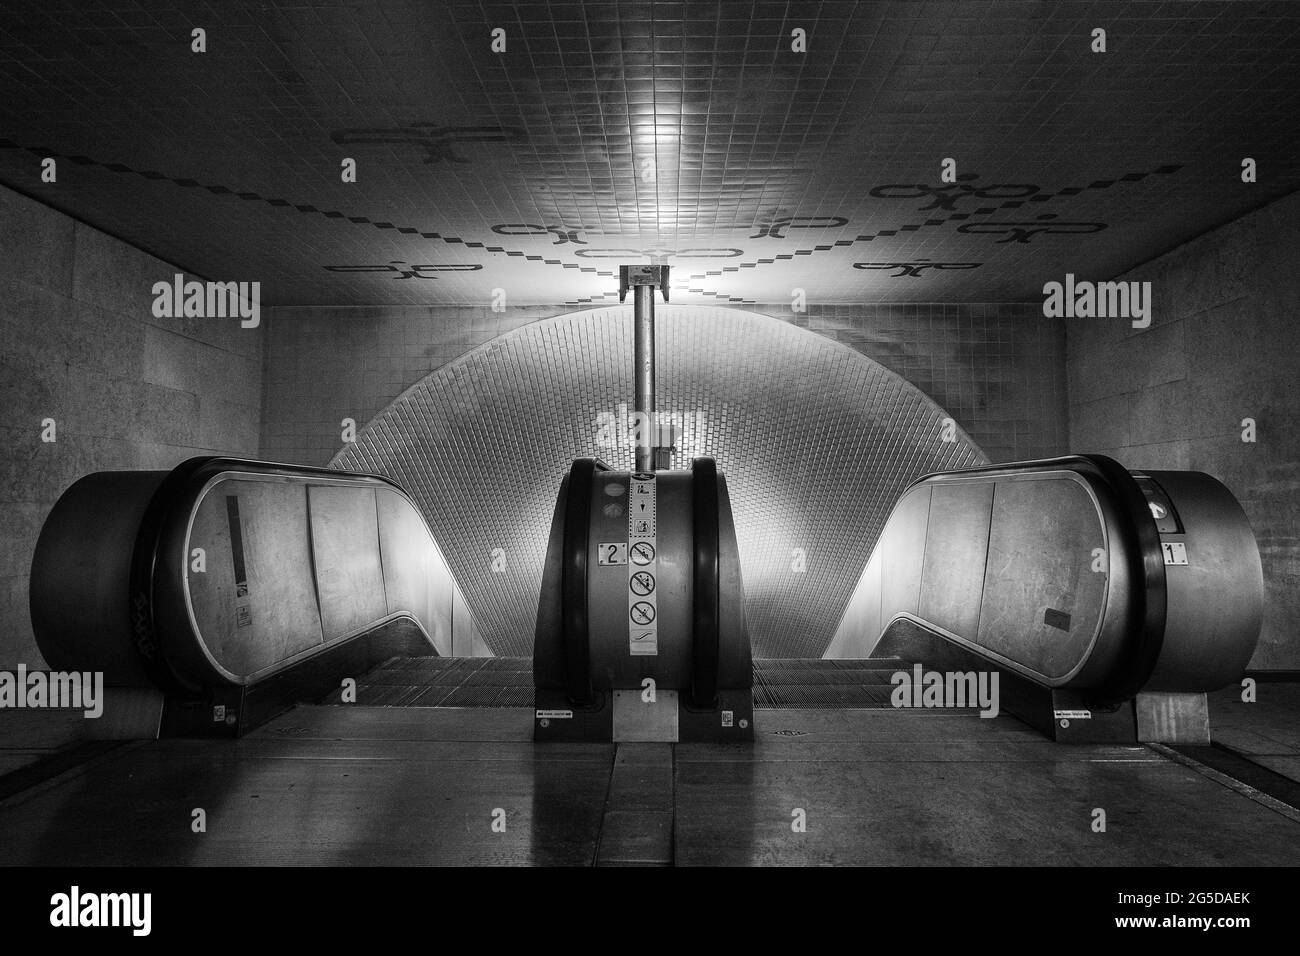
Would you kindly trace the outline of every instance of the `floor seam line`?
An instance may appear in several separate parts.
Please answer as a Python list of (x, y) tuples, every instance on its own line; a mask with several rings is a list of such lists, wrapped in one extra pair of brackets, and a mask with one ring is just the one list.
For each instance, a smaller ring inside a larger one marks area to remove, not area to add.
[(600, 853), (604, 832), (606, 819), (609, 813), (613, 789), (614, 776), (616, 772), (618, 753), (618, 745), (615, 741), (612, 745), (612, 754), (610, 764), (610, 770), (606, 793), (602, 806), (596, 837), (591, 867), (595, 868), (599, 866)]

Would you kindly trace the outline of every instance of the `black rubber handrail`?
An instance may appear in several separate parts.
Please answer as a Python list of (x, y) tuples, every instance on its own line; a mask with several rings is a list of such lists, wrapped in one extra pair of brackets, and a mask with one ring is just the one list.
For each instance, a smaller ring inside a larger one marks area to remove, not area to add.
[(1128, 470), (1111, 458), (1100, 455), (1081, 456), (1095, 467), (1119, 506), (1120, 531), (1125, 543), (1123, 553), (1128, 557), (1130, 579), (1141, 584), (1134, 591), (1137, 606), (1132, 609), (1138, 623), (1136, 640), (1129, 644), (1107, 678), (1094, 689), (1101, 698), (1113, 701), (1122, 701), (1135, 696), (1149, 680), (1159, 660), (1167, 621), (1167, 588), (1160, 536), (1145, 495)]
[(717, 463), (711, 458), (695, 458), (691, 466), (693, 481), (692, 495), (693, 527), (693, 589), (694, 593), (690, 706), (708, 709), (716, 704), (718, 690), (720, 641), (720, 542)]
[(594, 458), (578, 458), (571, 467), (567, 484), (562, 552), (561, 623), (566, 694), (572, 703), (581, 706), (589, 704), (594, 696), (590, 668), (589, 617), (587, 585), (591, 503), (596, 474), (609, 468), (604, 462)]
[(166, 475), (152, 496), (141, 519), (132, 551), (129, 581), (129, 609), (132, 638), (144, 671), (159, 688), (173, 695), (194, 696), (200, 689), (181, 678), (167, 660), (156, 622), (158, 594), (156, 588), (161, 569), (159, 552), (170, 519), (181, 499), (193, 496), (203, 480), (195, 481), (208, 464), (219, 459), (211, 457), (195, 457), (183, 462)]

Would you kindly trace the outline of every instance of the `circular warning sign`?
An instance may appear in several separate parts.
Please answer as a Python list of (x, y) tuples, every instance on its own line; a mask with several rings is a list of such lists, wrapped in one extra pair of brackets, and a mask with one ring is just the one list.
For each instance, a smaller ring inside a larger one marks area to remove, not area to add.
[(655, 607), (648, 602), (635, 602), (630, 609), (630, 618), (635, 624), (642, 625), (647, 625), (654, 621), (655, 617)]
[(630, 550), (630, 556), (633, 563), (639, 566), (645, 566), (650, 564), (655, 559), (655, 548), (651, 543), (643, 541), (632, 543)]
[(653, 575), (645, 571), (640, 571), (633, 574), (630, 579), (629, 585), (632, 591), (639, 596), (646, 596), (652, 593), (655, 588), (655, 580)]

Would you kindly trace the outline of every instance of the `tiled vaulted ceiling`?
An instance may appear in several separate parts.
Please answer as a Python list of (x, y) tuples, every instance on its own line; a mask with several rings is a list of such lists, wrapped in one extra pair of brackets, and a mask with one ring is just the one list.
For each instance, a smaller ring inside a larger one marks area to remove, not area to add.
[[(1300, 185), (1294, 118), (1300, 114), (1300, 2), (804, 2), (438, 3), (365, 0), (350, 3), (6, 0), (0, 13), (0, 181), (210, 279), (260, 280), (269, 304), (488, 303), (499, 288), (511, 303), (611, 303), (619, 263), (661, 259), (673, 265), (675, 302), (786, 301), (797, 287), (819, 302), (1031, 300), (1063, 273), (1105, 279)], [(58, 160), (58, 183), (41, 183), (41, 157)], [(1241, 183), (1241, 158), (1257, 160), (1259, 182)], [(357, 183), (341, 183), (342, 158), (358, 161)], [(944, 187), (939, 164), (954, 158), (958, 182)], [(1107, 30), (1107, 53), (1090, 51), (1095, 27)], [(206, 30), (207, 53), (191, 52), (193, 28)], [(793, 30), (806, 31), (806, 53), (791, 50)], [(492, 30), (501, 29), (506, 50), (492, 52)]]
[[(893, 504), (913, 479), (928, 472), (975, 466), (988, 460), (963, 432), (943, 440), (947, 415), (918, 389), (861, 354), (789, 323), (733, 308), (700, 308), (673, 304), (657, 309), (657, 411), (679, 416), (678, 468), (700, 455), (714, 457), (727, 480), (740, 553), (747, 627), (757, 657), (819, 657), (825, 651)], [(558, 489), (574, 458), (597, 454), (616, 470), (633, 468), (632, 448), (599, 424), (616, 418), (631, 389), (632, 307), (590, 309), (537, 322), (499, 337), (426, 376), (380, 413), (332, 460), (332, 467), (389, 475), (413, 496), (445, 554), (486, 643), (499, 656), (531, 655), (545, 552)]]

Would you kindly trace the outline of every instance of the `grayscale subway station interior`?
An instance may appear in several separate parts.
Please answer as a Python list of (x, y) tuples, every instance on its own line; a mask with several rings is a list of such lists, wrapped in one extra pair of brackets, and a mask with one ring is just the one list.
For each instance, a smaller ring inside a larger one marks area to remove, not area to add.
[(1269, 2), (530, 2), (174, 3), (7, 0), (0, 12), (0, 421), (6, 444), (0, 498), (0, 862), (9, 865), (812, 865), (1293, 866), (1300, 862), (1300, 160), (1300, 4)]

